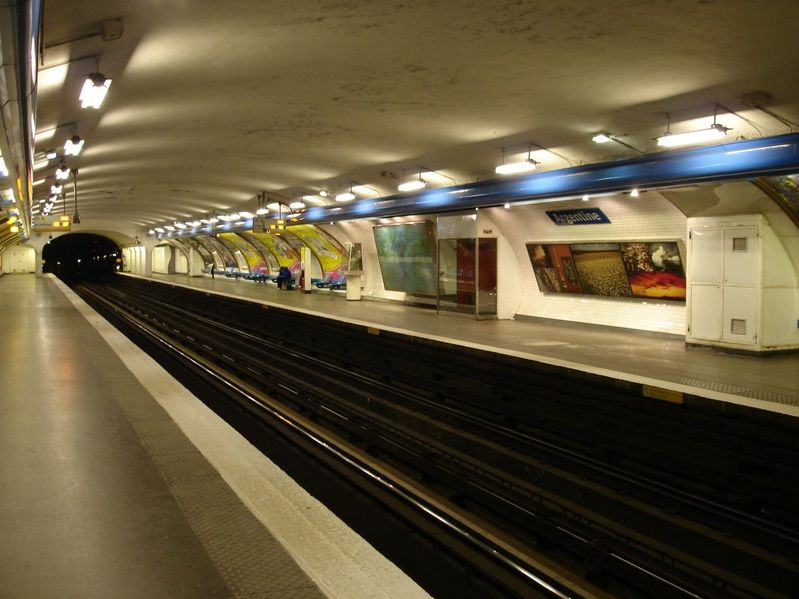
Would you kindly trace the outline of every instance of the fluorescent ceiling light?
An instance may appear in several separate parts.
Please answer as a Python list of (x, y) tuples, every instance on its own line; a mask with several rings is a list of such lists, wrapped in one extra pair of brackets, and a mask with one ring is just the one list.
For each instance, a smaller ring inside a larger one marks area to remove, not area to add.
[(165, 228), (166, 230), (171, 231), (175, 231), (175, 227), (170, 225), (166, 225)]
[(729, 129), (719, 124), (713, 124), (710, 128), (697, 130), (683, 133), (669, 133), (657, 138), (657, 145), (664, 147), (672, 147), (695, 144), (721, 139), (725, 137)]
[(345, 193), (337, 194), (334, 199), (338, 202), (344, 202), (354, 200), (356, 197), (354, 193), (350, 192), (343, 192)]
[(51, 189), (50, 190), (52, 194), (59, 194), (61, 193), (63, 189), (63, 185), (51, 185)]
[(424, 180), (420, 178), (421, 179), (415, 179), (411, 181), (404, 182), (398, 185), (398, 190), (401, 192), (414, 191), (419, 190), (425, 188), (427, 184)]
[(526, 160), (518, 162), (502, 164), (495, 168), (495, 173), (502, 175), (515, 174), (532, 171), (536, 168), (536, 162), (531, 159), (526, 159)]
[(217, 223), (219, 219), (215, 217), (211, 217), (213, 218), (208, 219), (208, 222), (212, 224), (213, 224)]
[(255, 217), (255, 215), (254, 214), (247, 211), (243, 211), (238, 213), (238, 217), (239, 216), (246, 219), (251, 219)]
[(294, 201), (289, 204), (289, 208), (294, 211), (301, 210), (307, 207), (306, 206), (302, 201)]
[(82, 140), (78, 135), (74, 135), (65, 142), (64, 149), (66, 155), (78, 156), (82, 149), (85, 140)]
[(202, 224), (201, 221), (197, 220), (193, 221), (191, 221), (187, 223), (189, 226), (193, 227), (197, 227), (201, 225)]
[(175, 223), (175, 227), (176, 227), (179, 229), (184, 229), (188, 226), (186, 224), (182, 223)]
[(163, 233), (165, 228), (157, 227), (156, 226), (155, 231), (159, 233)]
[(112, 81), (99, 73), (93, 73), (87, 77), (82, 89), (79, 97), (82, 108), (91, 108), (98, 109), (103, 102)]
[(60, 167), (56, 171), (56, 180), (67, 180), (69, 177), (70, 171), (65, 165)]
[(45, 141), (54, 137), (56, 132), (57, 128), (53, 128), (51, 129), (45, 130), (35, 133), (35, 142)]
[(600, 133), (592, 137), (592, 141), (596, 143), (602, 144), (611, 141), (611, 137), (609, 134), (605, 133)]
[(56, 150), (52, 149), (46, 152), (46, 156), (48, 160), (53, 160), (57, 158), (57, 154)]
[(256, 210), (256, 215), (261, 216), (267, 214), (268, 214), (269, 210), (265, 207), (261, 207)]

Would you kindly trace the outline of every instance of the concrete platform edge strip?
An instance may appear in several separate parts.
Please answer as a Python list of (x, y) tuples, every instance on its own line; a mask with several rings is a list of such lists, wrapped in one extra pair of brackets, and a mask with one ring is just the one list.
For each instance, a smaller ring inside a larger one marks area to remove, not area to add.
[(484, 344), (479, 344), (463, 340), (432, 335), (417, 331), (388, 326), (344, 317), (334, 317), (328, 314), (254, 298), (194, 287), (175, 282), (167, 282), (152, 278), (126, 273), (121, 273), (126, 276), (184, 288), (200, 293), (206, 293), (234, 299), (257, 303), (323, 318), (330, 318), (353, 325), (378, 328), (385, 331), (478, 350), (501, 354), (554, 366), (566, 368), (600, 376), (656, 387), (713, 400), (781, 414), (799, 418), (799, 406), (775, 402), (693, 386), (617, 370), (608, 369), (532, 353), (500, 348)]
[(309, 494), (215, 414), (152, 359), (112, 326), (58, 279), (52, 275), (44, 275), (49, 277), (77, 310), (96, 330), (142, 385), (164, 409), (188, 438), (206, 458), (245, 505), (284, 547), (301, 568), (327, 596), (337, 598), (357, 596), (384, 597), (429, 597), (420, 587)]

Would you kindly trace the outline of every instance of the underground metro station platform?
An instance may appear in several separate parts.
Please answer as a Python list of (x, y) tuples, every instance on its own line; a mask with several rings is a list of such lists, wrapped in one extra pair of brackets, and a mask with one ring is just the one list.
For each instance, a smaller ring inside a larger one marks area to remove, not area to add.
[(420, 598), (791, 598), (799, 586), (799, 89), (795, 0), (757, 2), (432, 2), (130, 2), (123, 0), (17, 0), (0, 4), (0, 539), (0, 597)]

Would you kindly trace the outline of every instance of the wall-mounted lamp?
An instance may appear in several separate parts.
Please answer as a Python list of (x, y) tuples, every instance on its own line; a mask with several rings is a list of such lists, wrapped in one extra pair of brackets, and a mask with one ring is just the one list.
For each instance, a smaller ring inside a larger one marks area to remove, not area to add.
[(100, 73), (95, 72), (87, 76), (79, 97), (82, 108), (90, 108), (99, 109), (106, 95), (111, 83), (111, 79), (107, 78)]

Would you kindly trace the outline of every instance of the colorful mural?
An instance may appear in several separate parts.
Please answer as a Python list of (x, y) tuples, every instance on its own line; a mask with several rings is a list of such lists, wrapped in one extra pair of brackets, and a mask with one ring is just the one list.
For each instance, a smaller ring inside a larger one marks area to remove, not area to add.
[(224, 268), (230, 268), (234, 269), (237, 268), (237, 262), (231, 250), (217, 238), (213, 236), (203, 238), (215, 249), (216, 252), (222, 260)]
[(218, 237), (232, 245), (240, 252), (247, 264), (249, 271), (254, 274), (267, 274), (269, 269), (264, 257), (249, 243), (242, 237), (235, 233), (220, 233)]
[(258, 233), (254, 232), (250, 234), (271, 252), (275, 257), (281, 267), (288, 267), (290, 271), (295, 272), (301, 270), (300, 258), (299, 254), (283, 239), (279, 236), (268, 233)]
[(200, 236), (193, 238), (198, 242), (198, 246), (203, 248), (208, 255), (207, 260), (204, 255), (205, 264), (209, 266), (213, 264), (220, 269), (224, 268), (224, 263), (222, 258), (216, 248), (209, 242), (208, 237), (203, 236)]
[(292, 225), (287, 228), (288, 232), (306, 245), (317, 258), (321, 266), (324, 275), (336, 279), (340, 277), (344, 261), (344, 249), (336, 240), (314, 225)]
[(269, 273), (275, 273), (278, 271), (280, 266), (276, 258), (270, 249), (266, 246), (250, 231), (238, 233), (259, 252), (263, 255), (267, 263)]

